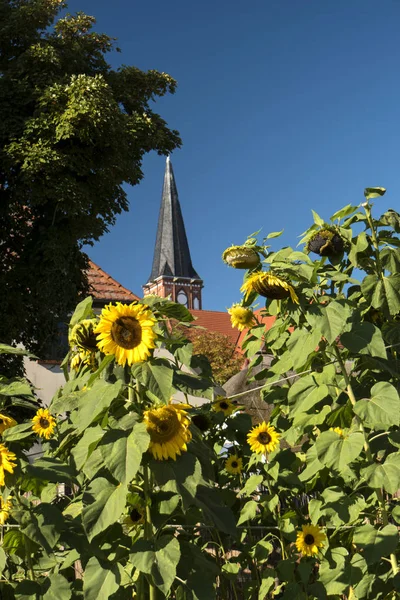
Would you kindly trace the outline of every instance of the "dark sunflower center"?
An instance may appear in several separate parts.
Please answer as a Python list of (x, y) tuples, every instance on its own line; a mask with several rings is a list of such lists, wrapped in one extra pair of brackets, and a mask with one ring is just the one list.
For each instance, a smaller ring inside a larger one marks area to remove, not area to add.
[(41, 417), (39, 421), (39, 423), (40, 427), (44, 429), (49, 427), (50, 424), (47, 418)]
[(139, 322), (135, 318), (128, 316), (120, 317), (113, 323), (111, 329), (111, 336), (114, 342), (125, 349), (132, 349), (136, 347), (140, 344), (142, 337), (142, 329)]
[(304, 539), (305, 543), (308, 545), (313, 545), (314, 543), (314, 539), (313, 535), (309, 534), (307, 534)]
[(132, 509), (130, 513), (129, 512), (130, 519), (134, 522), (136, 522), (140, 520), (141, 519), (141, 515), (139, 511), (136, 509)]
[(165, 410), (162, 415), (153, 416), (149, 430), (150, 436), (153, 443), (167, 443), (180, 433), (181, 425), (175, 413)]
[(233, 461), (231, 464), (232, 468), (237, 468), (238, 466), (238, 465), (237, 461)]
[(223, 401), (221, 401), (220, 404), (220, 408), (223, 410), (225, 410), (229, 408), (229, 404), (227, 402)]
[(264, 445), (268, 444), (271, 440), (271, 436), (266, 432), (260, 432), (258, 435), (258, 442)]

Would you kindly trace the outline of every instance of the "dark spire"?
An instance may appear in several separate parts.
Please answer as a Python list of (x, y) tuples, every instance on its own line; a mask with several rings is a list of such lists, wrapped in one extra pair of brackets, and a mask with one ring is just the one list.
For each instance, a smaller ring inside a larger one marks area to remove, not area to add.
[(148, 281), (152, 281), (161, 276), (168, 276), (181, 277), (193, 279), (201, 279), (192, 265), (189, 248), (176, 185), (171, 160), (167, 157), (157, 233), (152, 269), (150, 277)]

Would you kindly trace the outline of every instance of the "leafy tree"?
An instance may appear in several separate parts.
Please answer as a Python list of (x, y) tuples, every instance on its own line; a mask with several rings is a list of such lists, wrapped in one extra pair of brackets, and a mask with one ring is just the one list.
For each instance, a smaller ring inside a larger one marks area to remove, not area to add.
[(88, 260), (81, 247), (97, 240), (114, 224), (116, 215), (129, 209), (124, 184), (137, 185), (143, 177), (141, 163), (144, 154), (153, 150), (167, 155), (181, 144), (178, 132), (168, 128), (166, 123), (150, 106), (156, 98), (175, 91), (176, 83), (169, 75), (152, 70), (144, 72), (133, 66), (124, 66), (114, 71), (106, 61), (106, 56), (113, 48), (114, 39), (93, 30), (95, 19), (82, 13), (60, 17), (59, 13), (66, 5), (56, 0), (0, 0), (0, 311), (3, 316), (0, 325), (0, 340), (7, 343), (19, 342), (40, 355), (54, 334), (55, 323), (73, 309), (80, 294), (87, 289), (85, 270)]
[(191, 330), (190, 336), (193, 346), (193, 355), (204, 355), (209, 361), (214, 379), (219, 385), (223, 385), (227, 381), (234, 375), (239, 372), (243, 365), (244, 361), (244, 357), (236, 349), (236, 347), (229, 336), (213, 331)]

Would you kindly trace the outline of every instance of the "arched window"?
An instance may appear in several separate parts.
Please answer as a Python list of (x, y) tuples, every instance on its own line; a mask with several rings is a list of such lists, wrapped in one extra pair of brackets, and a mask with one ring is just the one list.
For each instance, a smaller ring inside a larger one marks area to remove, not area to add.
[(187, 307), (188, 301), (186, 293), (181, 289), (178, 293), (177, 300), (179, 303)]
[(193, 299), (193, 309), (198, 310), (200, 309), (200, 303), (199, 298), (195, 296)]

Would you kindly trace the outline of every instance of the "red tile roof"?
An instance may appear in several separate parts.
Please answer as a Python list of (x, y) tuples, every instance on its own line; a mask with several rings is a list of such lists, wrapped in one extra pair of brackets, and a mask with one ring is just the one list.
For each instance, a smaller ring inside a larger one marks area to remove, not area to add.
[[(232, 328), (230, 317), (230, 315), (226, 312), (199, 310), (190, 310), (193, 316), (197, 318), (194, 324), (204, 327), (209, 330), (221, 333), (229, 337), (236, 344), (238, 351), (248, 331), (247, 328), (240, 333), (236, 328)], [(275, 321), (275, 317), (267, 316), (260, 317), (261, 309), (254, 311), (258, 318), (260, 320), (265, 324), (266, 329), (270, 329)]]
[(90, 292), (94, 299), (103, 302), (115, 301), (126, 302), (131, 302), (135, 300), (139, 300), (139, 297), (119, 283), (91, 260), (89, 262), (88, 279), (90, 288)]
[(229, 336), (233, 343), (237, 344), (240, 334), (240, 332), (232, 327), (230, 319), (230, 315), (226, 312), (202, 310), (189, 310), (196, 319), (196, 320), (193, 324), (203, 327), (209, 330), (224, 334), (224, 335)]

